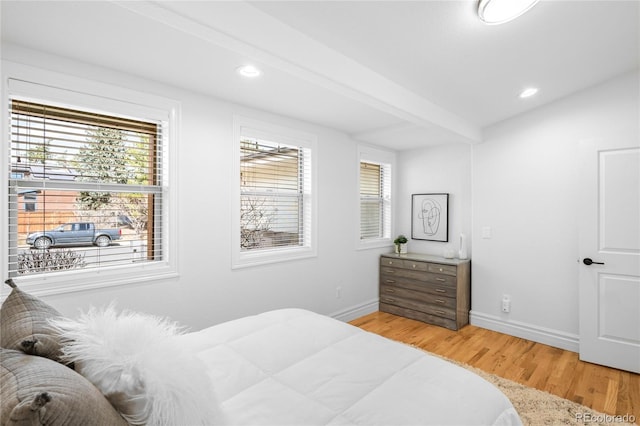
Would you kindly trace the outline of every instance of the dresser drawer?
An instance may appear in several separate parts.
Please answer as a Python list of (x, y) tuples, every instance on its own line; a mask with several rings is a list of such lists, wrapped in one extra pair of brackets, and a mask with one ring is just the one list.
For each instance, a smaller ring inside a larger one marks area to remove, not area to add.
[(431, 283), (436, 284), (455, 286), (457, 282), (457, 276), (446, 275), (438, 273), (439, 274), (433, 273), (424, 273), (423, 280)]
[(408, 260), (404, 260), (403, 262), (404, 266), (405, 269), (417, 271), (427, 271), (428, 269), (428, 263)]
[(431, 294), (438, 296), (450, 297), (454, 298), (457, 294), (455, 281), (454, 283), (434, 283), (409, 279), (401, 277), (389, 276), (382, 275), (380, 279), (380, 285), (388, 287), (396, 287)]
[(403, 260), (401, 259), (397, 259), (385, 257), (381, 257), (380, 260), (380, 266), (387, 266), (397, 268), (402, 268), (404, 267)]
[(418, 271), (399, 268), (387, 267), (385, 266), (380, 269), (381, 278), (390, 279), (408, 279), (418, 281), (427, 281), (427, 273), (423, 271)]
[(444, 274), (452, 276), (456, 276), (457, 274), (457, 267), (452, 265), (437, 264), (429, 263), (428, 266), (428, 271), (431, 272), (440, 274)]
[(453, 298), (431, 293), (393, 286), (383, 285), (380, 290), (380, 297), (395, 298), (400, 298), (404, 300), (412, 300), (421, 303), (432, 305), (436, 307), (450, 308), (454, 310), (456, 309), (456, 300)]
[(451, 330), (456, 330), (459, 328), (456, 321), (435, 315), (430, 315), (430, 314), (401, 307), (380, 302), (380, 311), (389, 313), (417, 320), (447, 328)]
[(456, 320), (456, 314), (455, 309), (424, 303), (411, 299), (406, 299), (401, 297), (382, 295), (380, 298), (380, 303), (396, 306), (409, 309), (452, 320)]
[(438, 296), (453, 298), (457, 298), (457, 287), (455, 282), (453, 283), (440, 283), (436, 284), (432, 283), (427, 283), (422, 286), (422, 291)]

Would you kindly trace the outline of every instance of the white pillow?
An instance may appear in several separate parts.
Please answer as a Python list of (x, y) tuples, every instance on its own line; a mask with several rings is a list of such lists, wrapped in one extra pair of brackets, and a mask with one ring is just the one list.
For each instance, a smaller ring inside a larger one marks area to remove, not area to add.
[(75, 369), (97, 387), (131, 425), (216, 425), (220, 420), (214, 393), (203, 363), (194, 355), (180, 345), (178, 337), (183, 331), (176, 323), (158, 317), (127, 311), (119, 312), (111, 305), (103, 309), (92, 308), (86, 313), (81, 314), (78, 320), (62, 319), (52, 320), (51, 323), (63, 336), (63, 359), (75, 363)]

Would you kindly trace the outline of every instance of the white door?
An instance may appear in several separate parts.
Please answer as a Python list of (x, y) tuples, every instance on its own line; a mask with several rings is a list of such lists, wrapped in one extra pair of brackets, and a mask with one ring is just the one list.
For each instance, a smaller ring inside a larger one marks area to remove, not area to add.
[(580, 230), (579, 302), (580, 306), (580, 359), (640, 374), (640, 141), (599, 141), (584, 141), (581, 146), (581, 171), (580, 180), (583, 186), (581, 193)]

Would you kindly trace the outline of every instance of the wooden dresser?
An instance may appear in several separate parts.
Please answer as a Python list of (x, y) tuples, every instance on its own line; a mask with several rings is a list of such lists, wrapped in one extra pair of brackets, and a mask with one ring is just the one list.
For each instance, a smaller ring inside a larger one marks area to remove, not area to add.
[(449, 259), (421, 254), (409, 253), (400, 255), (394, 254), (385, 254), (380, 257), (380, 297), (379, 310), (455, 330), (467, 325), (469, 321), (470, 299), (470, 260)]

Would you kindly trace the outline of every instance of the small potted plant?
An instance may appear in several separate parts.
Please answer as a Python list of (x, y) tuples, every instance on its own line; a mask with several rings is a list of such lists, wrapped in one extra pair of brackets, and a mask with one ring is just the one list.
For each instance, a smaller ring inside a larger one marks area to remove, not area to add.
[(396, 254), (402, 254), (407, 252), (405, 244), (408, 242), (407, 238), (403, 235), (399, 235), (394, 241)]

